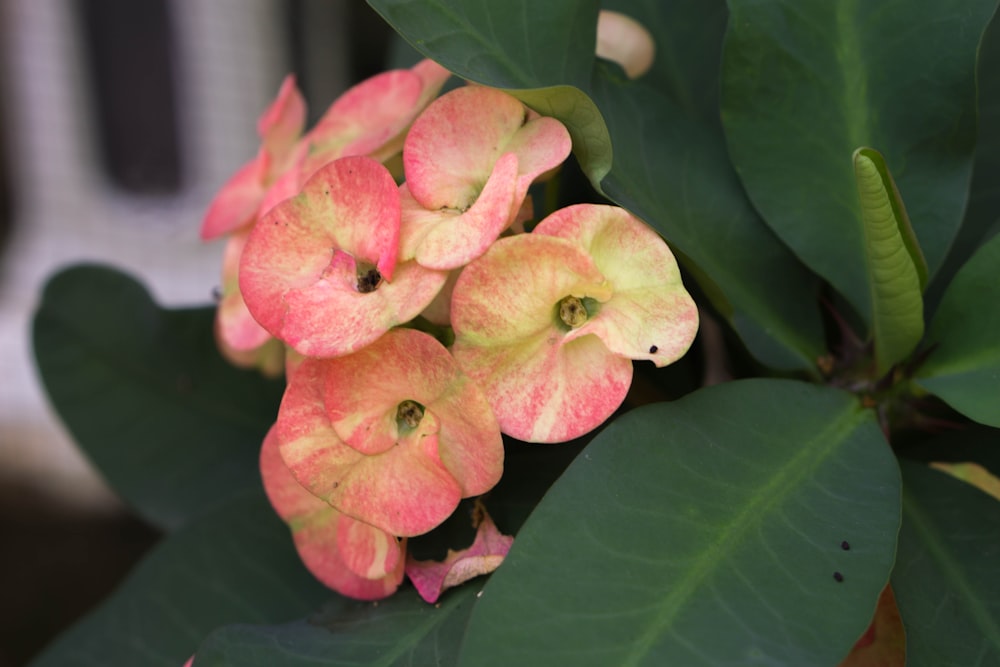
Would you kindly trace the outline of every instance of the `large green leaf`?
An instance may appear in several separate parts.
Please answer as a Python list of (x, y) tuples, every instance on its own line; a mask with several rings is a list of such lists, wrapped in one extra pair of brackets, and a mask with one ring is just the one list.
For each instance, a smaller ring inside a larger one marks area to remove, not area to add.
[(790, 381), (754, 380), (729, 383), (699, 391), (673, 403), (638, 408), (612, 423), (582, 453), (547, 494), (517, 536), (507, 560), (486, 585), (472, 617), (461, 657), (463, 665), (717, 665), (721, 664), (832, 665), (844, 657), (867, 626), (892, 565), (900, 512), (899, 472), (871, 412), (862, 410), (850, 393)]
[(871, 309), (851, 157), (856, 146), (876, 146), (884, 153), (907, 206), (932, 275), (938, 269), (958, 229), (967, 199), (975, 139), (975, 62), (979, 39), (997, 4), (996, 0), (888, 0), (884, 2), (773, 0), (729, 0), (731, 18), (725, 44), (722, 80), (723, 119), (732, 157), (750, 197), (767, 222), (802, 259), (841, 292), (863, 318), (870, 318)]
[(872, 149), (860, 148), (854, 153), (854, 165), (861, 210), (865, 258), (871, 286), (872, 323), (877, 371), (882, 376), (894, 365), (908, 356), (921, 340), (924, 328), (922, 291), (928, 277), (923, 256), (913, 234), (907, 214), (882, 156)]
[(234, 369), (217, 353), (212, 331), (213, 309), (160, 310), (140, 284), (122, 273), (96, 266), (78, 266), (59, 273), (47, 284), (33, 324), (34, 348), (38, 366), (51, 402), (81, 447), (116, 492), (147, 520), (169, 529), (209, 504), (248, 489), (259, 489), (258, 454), (263, 437), (272, 422), (284, 387), (281, 382), (264, 380), (257, 373)]
[(297, 618), (319, 607), (331, 594), (308, 574), (295, 553), (287, 527), (279, 520), (261, 493), (237, 497), (193, 520), (166, 538), (143, 560), (109, 599), (61, 636), (32, 663), (30, 667), (180, 667), (212, 630), (229, 623), (278, 623)]
[(918, 371), (918, 384), (941, 398), (958, 411), (983, 424), (1000, 428), (1000, 304), (1000, 236), (996, 236), (982, 247), (959, 272), (945, 293), (931, 324), (927, 339), (933, 347), (927, 361)]
[(503, 0), (424, 2), (417, 0), (369, 0), (370, 4), (422, 53), (444, 64), (462, 77), (509, 90), (534, 108), (564, 120), (573, 135), (575, 153), (595, 187), (651, 224), (684, 256), (720, 312), (731, 321), (753, 354), (768, 365), (788, 369), (811, 369), (824, 344), (816, 300), (818, 281), (800, 264), (763, 223), (750, 206), (730, 166), (717, 116), (717, 68), (726, 12), (720, 1), (663, 4), (648, 0), (617, 0), (608, 6), (642, 20), (654, 35), (658, 51), (651, 73), (639, 81), (624, 81), (619, 68), (595, 61), (593, 53), (596, 6), (593, 2), (530, 3), (531, 20), (523, 19), (526, 3)]
[(968, 667), (1000, 664), (1000, 578), (996, 572), (1000, 558), (1000, 503), (974, 487), (940, 472), (903, 460), (903, 518), (892, 584), (906, 630), (907, 644), (907, 665), (914, 667)]
[(193, 667), (342, 667), (362, 665), (433, 667), (455, 665), (458, 651), (479, 587), (471, 584), (449, 593), (435, 606), (423, 602), (412, 588), (403, 589), (390, 598), (373, 604), (344, 600), (335, 603), (322, 613), (296, 623), (274, 626), (237, 625), (221, 629), (210, 636), (198, 650)]
[(944, 290), (961, 267), (972, 255), (981, 243), (1000, 230), (1000, 144), (1000, 78), (994, 74), (1000, 69), (1000, 18), (995, 14), (983, 36), (978, 56), (977, 71), (977, 88), (978, 124), (975, 156), (969, 200), (962, 226), (940, 270), (931, 284), (925, 297), (928, 312), (934, 312)]

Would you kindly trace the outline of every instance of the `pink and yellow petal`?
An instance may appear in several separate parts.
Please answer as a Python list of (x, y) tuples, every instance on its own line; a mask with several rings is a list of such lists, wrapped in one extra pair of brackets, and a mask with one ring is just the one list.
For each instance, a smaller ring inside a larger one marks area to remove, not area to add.
[(509, 153), (503, 155), (496, 163), (485, 186), (469, 209), (461, 211), (453, 209), (428, 210), (413, 198), (406, 184), (400, 187), (402, 216), (401, 221), (401, 253), (403, 257), (414, 257), (419, 264), (432, 269), (448, 270), (462, 266), (483, 254), (494, 240), (510, 225), (514, 216), (519, 210), (514, 206), (524, 199), (517, 196), (518, 180), (518, 164), (516, 155)]
[(347, 517), (311, 494), (299, 484), (285, 466), (278, 450), (278, 442), (273, 430), (265, 439), (260, 458), (261, 472), (266, 493), (277, 513), (290, 525), (297, 550), (303, 562), (313, 575), (327, 586), (345, 595), (360, 599), (380, 599), (393, 593), (401, 582), (404, 565), (403, 551), (405, 547), (392, 536), (372, 526), (368, 526)]
[(414, 122), (406, 139), (403, 155), (405, 174), (413, 197), (424, 207), (431, 210), (445, 208), (465, 210), (474, 203), (492, 173), (494, 164), (505, 151), (504, 146), (525, 122), (526, 110), (519, 100), (499, 90), (477, 86), (468, 86), (453, 90), (434, 101)]
[(265, 191), (263, 183), (266, 161), (258, 157), (241, 167), (220, 189), (211, 202), (204, 218), (200, 234), (203, 240), (213, 239), (246, 226), (253, 222)]
[(485, 515), (479, 525), (474, 542), (468, 548), (456, 551), (449, 550), (444, 562), (428, 561), (419, 561), (409, 556), (406, 565), (406, 574), (417, 589), (419, 595), (428, 603), (435, 603), (445, 590), (459, 585), (473, 578), (493, 572), (500, 565), (507, 554), (513, 542), (513, 537), (504, 535), (498, 530), (490, 517)]
[(353, 261), (339, 252), (327, 275), (303, 289), (289, 289), (283, 297), (287, 308), (277, 335), (298, 351), (309, 356), (324, 357), (338, 356), (359, 350), (376, 340), (392, 327), (413, 319), (433, 300), (447, 279), (447, 272), (427, 269), (412, 261), (397, 265), (394, 280), (382, 282), (374, 291), (364, 293), (357, 291), (357, 272)]
[(490, 346), (501, 345), (518, 345), (524, 338), (538, 336), (561, 336), (564, 332), (557, 327), (557, 310), (559, 301), (569, 295), (601, 301), (610, 297), (610, 287), (589, 256), (577, 245), (564, 239), (528, 234), (502, 238), (493, 244), (487, 253), (464, 268), (456, 284), (452, 301), (452, 319), (456, 336), (466, 344)]
[(567, 239), (577, 244), (592, 257), (596, 266), (614, 285), (614, 295), (601, 305), (597, 314), (571, 335), (579, 336), (591, 333), (600, 337), (612, 352), (634, 359), (648, 359), (661, 367), (682, 357), (693, 341), (698, 329), (697, 307), (683, 285), (677, 263), (669, 248), (653, 230), (623, 209), (611, 206), (582, 204), (558, 210), (539, 223), (533, 233)]
[(262, 140), (262, 147), (272, 155), (285, 155), (300, 137), (306, 121), (306, 107), (304, 99), (297, 87), (294, 75), (285, 76), (276, 98), (258, 120), (258, 133)]
[(631, 383), (632, 365), (630, 360), (613, 355), (596, 336), (584, 336), (568, 341), (557, 332), (545, 332), (512, 344), (495, 346), (470, 344), (461, 336), (456, 338), (453, 353), (465, 372), (482, 387), (504, 433), (521, 440), (532, 442), (561, 442), (583, 435), (601, 424), (622, 404)]

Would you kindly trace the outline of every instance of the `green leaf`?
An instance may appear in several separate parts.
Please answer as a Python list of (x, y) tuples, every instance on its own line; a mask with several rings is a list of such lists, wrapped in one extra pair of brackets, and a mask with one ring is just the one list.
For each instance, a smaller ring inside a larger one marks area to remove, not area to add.
[(615, 421), (596, 437), (550, 490), (519, 533), (506, 561), (487, 583), (471, 619), (462, 654), (462, 665), (717, 665), (721, 664), (832, 665), (844, 657), (868, 624), (891, 568), (900, 516), (899, 475), (894, 458), (870, 412), (861, 409), (851, 394), (791, 381), (751, 380), (705, 388), (676, 402), (638, 408)]
[(995, 13), (982, 38), (977, 61), (977, 92), (978, 120), (976, 147), (970, 195), (963, 222), (943, 264), (925, 295), (925, 310), (931, 313), (935, 310), (943, 292), (961, 267), (982, 243), (1000, 230), (1000, 144), (1000, 78), (994, 75), (1000, 68), (1000, 19)]
[(276, 623), (299, 617), (319, 607), (331, 594), (305, 571), (296, 554), (287, 528), (277, 517), (262, 494), (237, 497), (186, 524), (157, 546), (133, 571), (110, 598), (51, 644), (30, 667), (91, 667), (95, 665), (118, 667), (180, 667), (194, 652), (200, 642), (216, 627), (236, 622)]
[(958, 273), (945, 293), (932, 321), (927, 338), (932, 347), (926, 362), (918, 371), (916, 381), (922, 387), (941, 398), (952, 407), (973, 420), (995, 427), (1000, 427), (1000, 318), (1000, 280), (997, 275), (1000, 264), (1000, 235), (983, 245)]
[(927, 270), (920, 250), (912, 233), (906, 212), (883, 158), (878, 152), (868, 148), (858, 148), (854, 155), (854, 165), (860, 202), (866, 263), (871, 289), (872, 323), (877, 371), (880, 376), (888, 372), (891, 367), (908, 356), (921, 340), (923, 333), (923, 313), (922, 290), (926, 282)]
[(954, 0), (802, 2), (798, 0), (730, 0), (731, 19), (725, 43), (722, 77), (722, 114), (732, 159), (755, 206), (780, 237), (811, 267), (842, 293), (864, 319), (871, 316), (870, 289), (864, 267), (864, 249), (850, 156), (857, 146), (877, 146), (884, 153), (904, 197), (931, 274), (939, 268), (959, 226), (967, 199), (975, 140), (975, 62), (979, 40), (998, 3), (994, 0)]
[(617, 0), (608, 6), (644, 21), (656, 40), (657, 56), (650, 74), (637, 81), (625, 81), (619, 68), (593, 58), (596, 4), (570, 2), (530, 3), (531, 21), (521, 18), (527, 1), (486, 0), (427, 3), (416, 0), (368, 0), (414, 47), (465, 78), (508, 90), (540, 112), (554, 115), (569, 126), (576, 154), (593, 185), (655, 227), (684, 257), (718, 310), (731, 321), (753, 354), (766, 364), (783, 369), (812, 369), (825, 344), (817, 304), (818, 280), (800, 264), (755, 214), (730, 166), (717, 116), (717, 66), (725, 21), (725, 8), (719, 0), (663, 4), (648, 0)]
[(907, 665), (914, 667), (962, 667), (1000, 664), (1000, 579), (997, 575), (997, 564), (1000, 560), (1000, 503), (974, 487), (942, 473), (911, 462), (901, 461), (903, 480), (903, 517), (896, 562), (891, 581), (906, 630), (907, 646)]
[(479, 589), (474, 582), (446, 594), (435, 606), (425, 603), (412, 588), (403, 589), (390, 598), (376, 603), (341, 600), (333, 604), (323, 613), (295, 623), (276, 626), (233, 626), (221, 629), (211, 635), (198, 650), (193, 667), (296, 667), (378, 665), (386, 667), (400, 665), (425, 667), (455, 665), (459, 646)]
[(217, 353), (212, 331), (214, 309), (160, 310), (140, 284), (122, 273), (96, 266), (76, 266), (59, 273), (47, 283), (34, 321), (33, 336), (36, 361), (51, 402), (79, 444), (114, 490), (143, 517), (163, 528), (173, 528), (206, 506), (240, 492), (261, 487), (258, 466), (260, 442), (273, 421), (283, 388), (282, 382), (265, 380), (254, 372), (234, 369)]

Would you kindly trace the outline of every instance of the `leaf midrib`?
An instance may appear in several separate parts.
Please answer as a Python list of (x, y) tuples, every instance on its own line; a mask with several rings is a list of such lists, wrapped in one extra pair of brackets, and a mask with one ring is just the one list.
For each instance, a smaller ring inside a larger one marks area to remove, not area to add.
[[(661, 613), (655, 616), (641, 635), (632, 645), (632, 649), (620, 664), (624, 666), (638, 665), (649, 653), (658, 638), (662, 636), (683, 608), (693, 597), (703, 582), (735, 553), (746, 534), (756, 529), (775, 506), (780, 504), (800, 488), (801, 480), (806, 477), (839, 448), (845, 435), (858, 427), (862, 421), (868, 418), (867, 411), (858, 410), (852, 404), (846, 406), (836, 420), (801, 447), (798, 453), (767, 482), (729, 523), (719, 530), (717, 539), (703, 550), (702, 557), (696, 560), (687, 577), (664, 599)], [(825, 447), (816, 447), (825, 442), (829, 444)]]

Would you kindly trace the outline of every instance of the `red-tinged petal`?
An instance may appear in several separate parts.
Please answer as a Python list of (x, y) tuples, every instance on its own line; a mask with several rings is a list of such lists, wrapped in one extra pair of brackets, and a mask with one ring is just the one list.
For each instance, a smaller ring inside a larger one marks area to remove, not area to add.
[(413, 583), (421, 597), (428, 603), (435, 603), (444, 590), (457, 586), (473, 578), (493, 572), (500, 565), (507, 554), (513, 542), (513, 537), (501, 534), (489, 516), (485, 515), (478, 527), (475, 539), (471, 546), (462, 550), (449, 550), (444, 562), (428, 561), (419, 561), (409, 556), (406, 563), (406, 574)]
[(424, 88), (424, 81), (420, 75), (409, 70), (394, 70), (379, 74), (352, 87), (333, 103), (317, 124), (306, 136), (306, 142), (311, 146), (305, 169), (307, 174), (333, 159), (353, 155), (368, 155), (376, 152), (404, 130), (416, 115)]
[(634, 359), (649, 359), (659, 367), (672, 363), (685, 354), (695, 337), (698, 327), (697, 307), (683, 285), (677, 263), (669, 248), (653, 230), (623, 209), (611, 206), (583, 204), (559, 209), (539, 223), (533, 233), (567, 239), (576, 243), (593, 258), (594, 263), (613, 285), (614, 293), (585, 324), (572, 332), (570, 337), (594, 334), (601, 338), (610, 350), (616, 354)]
[(518, 162), (515, 153), (506, 153), (495, 163), (493, 171), (481, 192), (471, 207), (464, 211), (450, 209), (428, 210), (415, 200), (405, 184), (400, 189), (402, 214), (401, 225), (401, 252), (403, 257), (414, 257), (419, 264), (428, 268), (448, 270), (462, 266), (483, 254), (504, 229), (510, 225), (514, 214), (519, 211), (513, 206), (524, 199), (517, 196), (518, 180)]
[(483, 389), (504, 433), (527, 442), (563, 442), (587, 433), (603, 423), (623, 402), (632, 380), (632, 365), (630, 360), (613, 355), (596, 336), (585, 336), (568, 342), (556, 336), (541, 335), (533, 339), (506, 346), (476, 346), (467, 344), (461, 337), (456, 339), (452, 352), (462, 367)]
[(288, 384), (280, 406), (274, 432), (280, 444), (281, 457), (297, 480), (314, 495), (325, 500), (339, 487), (350, 468), (365, 456), (342, 441), (330, 423), (323, 397), (330, 360), (306, 358), (296, 364), (293, 372), (288, 375)]
[[(301, 194), (276, 206), (253, 228), (240, 265), (240, 288), (251, 314), (266, 330), (308, 356), (328, 356), (347, 353), (375, 339), (390, 326), (411, 319), (431, 301), (444, 282), (447, 274), (411, 267), (394, 276), (398, 249), (399, 195), (391, 176), (383, 166), (365, 156), (339, 159), (323, 168), (307, 183)], [(374, 265), (383, 284), (368, 291), (360, 291), (357, 261)]]
[(518, 188), (515, 196), (518, 203), (523, 200), (531, 183), (538, 179), (558, 166), (568, 157), (572, 149), (572, 141), (568, 131), (562, 123), (552, 117), (540, 117), (529, 121), (514, 135), (504, 149), (513, 152), (519, 157)]
[[(347, 596), (368, 600), (384, 598), (395, 591), (402, 579), (404, 564), (403, 551), (405, 547), (393, 537), (372, 526), (364, 528), (311, 494), (298, 484), (280, 456), (276, 434), (273, 428), (264, 441), (260, 459), (262, 477), (266, 494), (276, 511), (291, 527), (296, 548), (303, 562), (313, 575), (327, 586)], [(377, 575), (370, 577), (358, 574), (357, 569), (363, 569)]]
[(465, 210), (474, 203), (492, 173), (494, 164), (505, 151), (505, 146), (525, 121), (525, 108), (519, 100), (499, 90), (476, 86), (470, 86), (453, 90), (434, 101), (413, 123), (404, 146), (404, 168), (412, 196), (424, 207), (431, 210), (445, 208)]
[(451, 327), (451, 301), (454, 288), (462, 269), (455, 269), (448, 273), (448, 277), (444, 285), (432, 301), (420, 314), (425, 319), (435, 325), (445, 327)]
[(432, 301), (447, 279), (447, 272), (427, 269), (412, 261), (397, 265), (394, 280), (382, 282), (373, 292), (361, 293), (356, 290), (357, 274), (354, 263), (340, 263), (335, 258), (328, 275), (305, 289), (289, 289), (283, 298), (288, 307), (278, 336), (303, 354), (319, 357), (338, 356), (359, 350), (377, 339), (393, 326), (413, 319)]
[(305, 123), (306, 115), (305, 100), (296, 85), (295, 76), (289, 73), (283, 81), (276, 98), (259, 118), (257, 127), (263, 148), (273, 155), (284, 155), (300, 137)]
[(566, 239), (532, 234), (499, 239), (486, 254), (466, 267), (459, 278), (452, 297), (452, 320), (456, 338), (452, 352), (465, 372), (483, 388), (503, 432), (523, 440), (546, 442), (562, 441), (584, 434), (604, 421), (622, 403), (631, 381), (631, 361), (614, 355), (596, 336), (573, 336), (574, 331), (559, 322), (558, 305), (567, 295), (600, 303), (611, 296), (611, 287), (583, 249)]
[[(284, 461), (302, 485), (344, 513), (396, 535), (410, 536), (425, 533), (450, 515), (467, 488), (482, 493), (496, 483), (502, 471), (503, 451), (498, 426), (481, 394), (461, 374), (447, 350), (431, 336), (414, 330), (392, 330), (372, 345), (350, 355), (324, 360), (303, 360), (291, 378), (279, 411), (276, 428)], [(418, 403), (424, 410), (416, 425), (406, 430), (399, 425), (399, 408), (407, 401)]]
[(531, 234), (522, 234), (497, 240), (483, 256), (466, 266), (459, 277), (452, 297), (452, 321), (456, 335), (467, 343), (477, 345), (516, 345), (529, 337), (561, 337), (566, 334), (557, 327), (557, 303), (566, 296), (589, 297), (602, 302), (610, 296), (610, 289), (603, 275), (583, 249), (568, 240)]
[(253, 319), (244, 302), (238, 286), (238, 267), (249, 233), (249, 229), (238, 231), (230, 236), (223, 253), (222, 284), (222, 296), (217, 310), (215, 329), (218, 340), (232, 350), (245, 352), (255, 350), (271, 340), (272, 336)]
[(366, 579), (379, 579), (398, 571), (403, 556), (399, 541), (391, 535), (371, 525), (354, 519), (346, 515), (341, 515), (337, 529), (337, 547), (347, 567), (356, 574)]
[(200, 235), (203, 240), (209, 240), (248, 225), (253, 221), (264, 194), (264, 172), (267, 162), (259, 156), (242, 167), (224, 184), (210, 204), (202, 225)]

